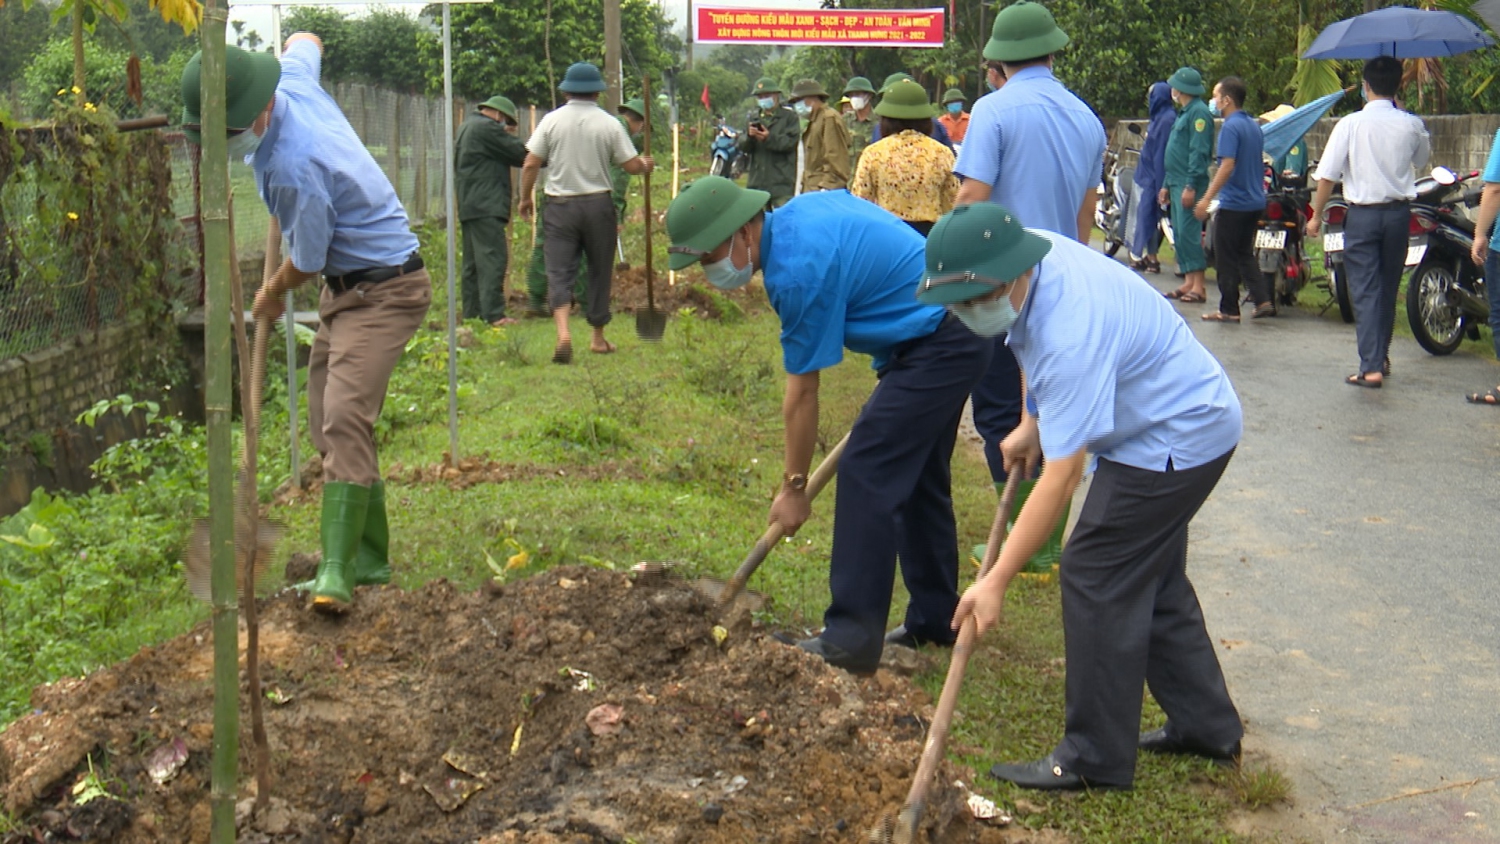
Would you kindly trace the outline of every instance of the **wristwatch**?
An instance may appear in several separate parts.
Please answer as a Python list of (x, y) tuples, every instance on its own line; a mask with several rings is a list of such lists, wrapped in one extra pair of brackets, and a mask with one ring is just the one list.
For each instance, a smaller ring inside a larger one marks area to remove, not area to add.
[(809, 477), (805, 474), (798, 474), (784, 474), (783, 478), (783, 482), (786, 487), (791, 490), (800, 492), (806, 489)]

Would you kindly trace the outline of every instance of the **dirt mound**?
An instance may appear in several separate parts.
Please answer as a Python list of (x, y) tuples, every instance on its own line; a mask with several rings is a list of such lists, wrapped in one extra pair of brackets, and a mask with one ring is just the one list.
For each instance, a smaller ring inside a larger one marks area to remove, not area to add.
[[(513, 584), (465, 593), (441, 580), (413, 593), (390, 588), (363, 589), (350, 616), (334, 621), (306, 612), (288, 591), (263, 600), (261, 643), (275, 786), (271, 810), (252, 818), (242, 801), (242, 842), (690, 842), (701, 843), (864, 841), (867, 828), (903, 802), (923, 739), (931, 702), (907, 681), (884, 671), (861, 681), (768, 638), (746, 620), (716, 631), (713, 606), (693, 589), (675, 580), (636, 581), (623, 573), (568, 567)], [(3, 840), (208, 841), (212, 638), (207, 625), (88, 677), (38, 688), (33, 711), (0, 734), (0, 797), (22, 826)], [(988, 827), (970, 819), (961, 792), (945, 784), (970, 773), (945, 765), (928, 814), (926, 841), (954, 842), (1026, 841), (1031, 834)], [(79, 804), (90, 758), (108, 796)], [(242, 797), (250, 790), (247, 716), (242, 716)]]

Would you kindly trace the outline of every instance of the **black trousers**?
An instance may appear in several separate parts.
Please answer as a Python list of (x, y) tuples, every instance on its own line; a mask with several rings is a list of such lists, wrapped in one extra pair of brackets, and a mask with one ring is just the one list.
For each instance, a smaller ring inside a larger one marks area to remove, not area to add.
[(1194, 590), (1185, 573), (1188, 524), (1217, 483), (1232, 456), (1233, 450), (1204, 465), (1185, 470), (1150, 471), (1101, 459), (1060, 566), (1066, 661), (1066, 729), (1054, 756), (1062, 767), (1098, 783), (1125, 786), (1133, 784), (1144, 683), (1166, 713), (1171, 736), (1216, 747), (1231, 745), (1242, 737), (1243, 729), (1227, 688)]
[(611, 193), (603, 192), (575, 197), (549, 197), (543, 220), (548, 287), (548, 307), (553, 310), (571, 305), (573, 298), (573, 289), (581, 255), (586, 255), (588, 267), (586, 314), (588, 324), (599, 329), (611, 321), (610, 302), (614, 248), (616, 243), (616, 215)]
[(1261, 210), (1239, 211), (1220, 208), (1216, 213), (1214, 233), (1215, 262), (1220, 296), (1219, 311), (1227, 315), (1240, 315), (1240, 290), (1242, 284), (1257, 305), (1273, 301), (1266, 277), (1260, 270), (1255, 254), (1254, 241)]

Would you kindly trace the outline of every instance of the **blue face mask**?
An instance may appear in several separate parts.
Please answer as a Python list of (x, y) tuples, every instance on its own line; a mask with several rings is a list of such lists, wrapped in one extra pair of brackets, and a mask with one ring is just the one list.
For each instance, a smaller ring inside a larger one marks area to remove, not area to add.
[(750, 281), (754, 271), (753, 264), (748, 255), (745, 267), (737, 267), (733, 261), (734, 243), (732, 238), (730, 251), (723, 259), (703, 266), (704, 272), (707, 279), (713, 286), (721, 290), (732, 290), (742, 287)]
[(963, 110), (963, 102), (952, 102), (947, 104), (946, 108), (949, 113), (956, 116), (961, 114)]
[(1221, 110), (1217, 100), (1211, 100), (1209, 103), (1209, 108), (1211, 115), (1217, 118), (1221, 116)]
[(762, 97), (757, 99), (758, 106), (763, 110), (769, 110), (775, 107), (776, 103), (775, 98), (771, 97)]
[(799, 101), (792, 105), (794, 110), (799, 116), (804, 118), (810, 115), (812, 110), (810, 105), (805, 101)]
[(1017, 312), (1011, 303), (1009, 296), (1006, 295), (994, 300), (951, 306), (952, 313), (975, 334), (981, 337), (994, 337), (1008, 332), (1018, 317)]

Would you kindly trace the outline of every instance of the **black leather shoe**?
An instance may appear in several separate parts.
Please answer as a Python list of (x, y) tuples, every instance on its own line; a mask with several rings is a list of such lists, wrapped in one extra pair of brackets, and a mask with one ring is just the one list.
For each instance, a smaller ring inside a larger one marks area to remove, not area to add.
[(894, 645), (914, 649), (920, 646), (929, 644), (941, 647), (952, 647), (954, 639), (943, 641), (928, 639), (910, 633), (902, 623), (885, 634), (884, 641), (887, 645)]
[(1215, 747), (1191, 741), (1176, 739), (1168, 734), (1167, 729), (1165, 727), (1143, 733), (1139, 737), (1138, 746), (1142, 751), (1161, 754), (1197, 755), (1227, 766), (1238, 766), (1242, 752), (1241, 742), (1237, 741), (1227, 747)]
[(1089, 781), (1077, 774), (1065, 771), (1050, 754), (1044, 758), (1030, 763), (996, 764), (988, 771), (992, 777), (1015, 784), (1019, 787), (1038, 790), (1129, 790), (1130, 787)]
[(879, 666), (878, 657), (875, 661), (859, 660), (843, 648), (816, 637), (799, 641), (784, 633), (776, 633), (772, 637), (784, 643), (792, 645), (820, 657), (830, 665), (857, 674), (873, 674)]

